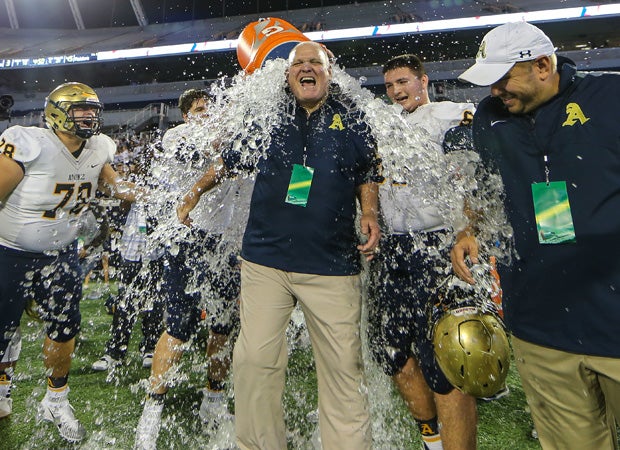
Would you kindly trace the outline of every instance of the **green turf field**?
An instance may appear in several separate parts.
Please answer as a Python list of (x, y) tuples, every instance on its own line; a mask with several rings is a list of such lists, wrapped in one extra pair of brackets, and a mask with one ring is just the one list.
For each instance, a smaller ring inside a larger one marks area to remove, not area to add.
[[(94, 282), (81, 304), (83, 321), (70, 379), (71, 392), (70, 400), (87, 431), (87, 437), (81, 445), (69, 445), (57, 435), (52, 423), (37, 424), (35, 418), (37, 404), (44, 394), (44, 371), (41, 359), (41, 325), (26, 317), (22, 320), (23, 344), (22, 357), (17, 367), (15, 378), (13, 413), (10, 418), (0, 420), (0, 449), (59, 449), (72, 448), (95, 449), (132, 449), (135, 429), (140, 415), (145, 383), (150, 371), (141, 367), (141, 358), (137, 348), (140, 337), (139, 324), (136, 328), (126, 363), (109, 376), (106, 372), (94, 372), (90, 367), (102, 354), (111, 318), (105, 311), (102, 299), (86, 299), (90, 290), (100, 288)], [(233, 442), (232, 429), (222, 429), (216, 437), (209, 434), (198, 419), (197, 412), (201, 399), (200, 390), (204, 382), (204, 339), (196, 343), (196, 351), (188, 352), (179, 368), (184, 380), (169, 392), (164, 411), (162, 431), (158, 443), (160, 449), (223, 449), (218, 443)], [(479, 425), (478, 442), (480, 450), (515, 449), (540, 449), (538, 442), (530, 438), (531, 420), (526, 410), (525, 399), (513, 366), (508, 380), (510, 395), (494, 402), (479, 404)], [(421, 449), (421, 444), (417, 437), (415, 428), (398, 396), (394, 394), (388, 379), (370, 365), (368, 372), (368, 386), (373, 414), (373, 431), (376, 449)], [(285, 404), (290, 449), (309, 449), (314, 426), (307, 421), (305, 415), (316, 407), (316, 382), (311, 354), (306, 348), (292, 351), (290, 359)]]

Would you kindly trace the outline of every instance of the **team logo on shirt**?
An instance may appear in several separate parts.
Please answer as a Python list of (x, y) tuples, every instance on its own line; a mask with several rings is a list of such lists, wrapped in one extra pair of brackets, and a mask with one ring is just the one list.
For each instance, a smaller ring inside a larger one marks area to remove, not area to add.
[(334, 114), (331, 125), (328, 127), (329, 129), (340, 130), (344, 130), (345, 126), (344, 128), (340, 114)]
[(573, 126), (578, 120), (582, 126), (584, 123), (591, 119), (586, 117), (585, 116), (580, 107), (577, 103), (569, 103), (566, 107), (567, 118), (561, 126)]

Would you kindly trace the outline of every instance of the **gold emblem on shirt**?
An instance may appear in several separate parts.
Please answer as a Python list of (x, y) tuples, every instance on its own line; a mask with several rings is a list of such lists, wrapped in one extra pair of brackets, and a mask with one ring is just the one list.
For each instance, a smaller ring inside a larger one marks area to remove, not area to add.
[(577, 103), (569, 103), (566, 107), (567, 118), (561, 126), (573, 126), (578, 120), (581, 125), (591, 119), (585, 116), (580, 107)]
[(327, 128), (331, 129), (344, 130), (344, 126), (342, 122), (341, 116), (338, 114), (334, 114), (331, 125)]

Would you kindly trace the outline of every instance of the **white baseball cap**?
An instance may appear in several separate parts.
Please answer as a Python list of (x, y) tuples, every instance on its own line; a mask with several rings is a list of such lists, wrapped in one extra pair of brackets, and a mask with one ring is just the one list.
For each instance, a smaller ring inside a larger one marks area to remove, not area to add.
[(549, 56), (556, 52), (550, 39), (538, 28), (526, 22), (521, 21), (503, 24), (489, 31), (483, 39), (476, 57), (476, 63), (459, 76), (459, 80), (469, 82), (476, 85), (485, 86), (491, 85), (500, 79), (518, 62), (533, 60), (541, 56)]

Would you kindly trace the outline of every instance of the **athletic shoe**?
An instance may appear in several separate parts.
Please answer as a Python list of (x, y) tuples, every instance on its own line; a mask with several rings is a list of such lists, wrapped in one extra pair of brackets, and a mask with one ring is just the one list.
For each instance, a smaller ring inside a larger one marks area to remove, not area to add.
[(161, 417), (164, 405), (165, 403), (147, 398), (143, 411), (136, 430), (136, 435), (134, 447), (134, 450), (156, 450), (156, 444), (161, 425)]
[(153, 359), (153, 353), (146, 353), (143, 355), (142, 366), (144, 368), (150, 368), (152, 367)]
[(37, 422), (45, 421), (52, 422), (57, 426), (60, 436), (66, 440), (73, 443), (81, 441), (85, 436), (86, 433), (84, 428), (74, 416), (74, 410), (68, 400), (68, 388), (63, 395), (49, 395), (49, 391), (45, 396), (39, 405), (38, 409), (37, 418)]
[(508, 386), (503, 387), (503, 388), (493, 395), (488, 397), (482, 397), (481, 400), (489, 402), (490, 401), (498, 400), (499, 399), (508, 395), (510, 391), (508, 387)]
[(110, 370), (122, 363), (118, 360), (117, 360), (106, 354), (102, 357), (96, 361), (92, 364), (91, 368), (96, 371), (103, 371)]
[(6, 417), (10, 415), (12, 411), (12, 401), (13, 401), (11, 397), (3, 397), (5, 398), (0, 398), (0, 418), (2, 418)]
[(317, 424), (319, 420), (319, 413), (318, 408), (310, 412), (306, 415), (306, 418), (309, 423)]
[(233, 421), (235, 416), (228, 411), (226, 396), (221, 392), (215, 392), (208, 389), (203, 389), (203, 399), (199, 411), (199, 416), (203, 423), (218, 427), (221, 422), (226, 421)]

